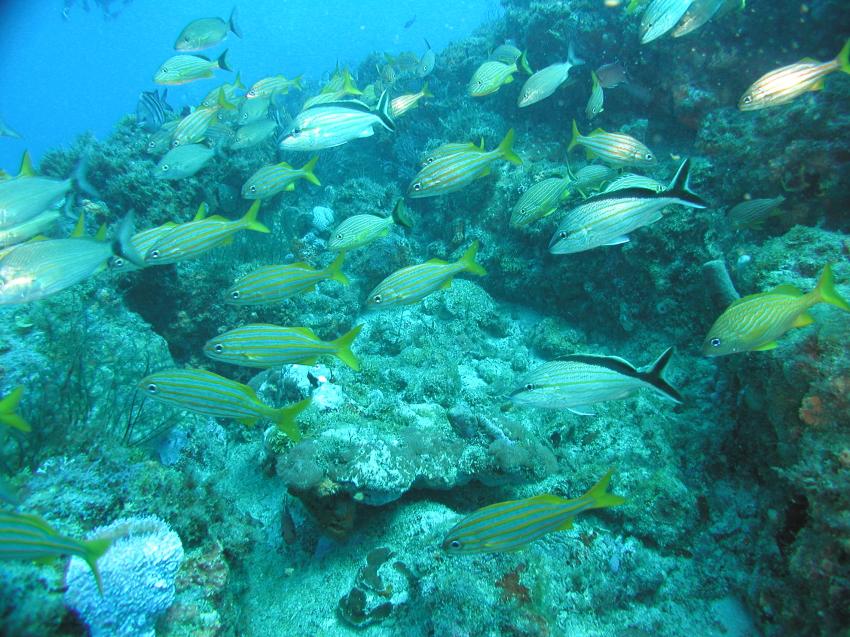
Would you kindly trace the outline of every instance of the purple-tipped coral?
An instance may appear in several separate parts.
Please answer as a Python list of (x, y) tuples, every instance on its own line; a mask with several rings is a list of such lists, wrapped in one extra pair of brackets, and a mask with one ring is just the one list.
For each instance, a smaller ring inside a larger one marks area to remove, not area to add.
[(180, 537), (156, 516), (140, 518), (124, 518), (94, 530), (88, 538), (113, 538), (113, 543), (105, 555), (98, 561), (103, 583), (103, 595), (99, 593), (96, 582), (88, 567), (82, 559), (74, 558), (70, 561), (66, 575), (67, 589), (64, 602), (89, 626), (92, 637), (154, 637), (156, 619), (172, 605), (175, 593), (175, 579), (184, 555)]

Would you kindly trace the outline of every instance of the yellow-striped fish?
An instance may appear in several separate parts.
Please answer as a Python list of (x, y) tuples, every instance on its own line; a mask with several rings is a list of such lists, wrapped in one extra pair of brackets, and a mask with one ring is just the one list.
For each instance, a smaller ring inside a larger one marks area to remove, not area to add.
[(238, 73), (232, 83), (224, 83), (218, 87), (210, 91), (200, 103), (200, 107), (212, 107), (219, 103), (219, 91), (223, 91), (225, 100), (229, 103), (238, 105), (242, 99), (236, 95), (236, 91), (246, 87), (241, 80), (240, 73)]
[(524, 226), (549, 215), (556, 211), (561, 201), (569, 195), (570, 178), (555, 177), (542, 180), (534, 184), (525, 191), (512, 209), (510, 224), (514, 227)]
[(527, 60), (527, 56), (522, 55), (525, 53), (515, 46), (507, 43), (498, 46), (488, 55), (488, 60), (500, 62), (504, 64), (509, 65), (519, 60), (522, 70), (530, 76), (534, 73)]
[(31, 427), (29, 423), (22, 418), (17, 412), (20, 401), (23, 394), (23, 387), (19, 386), (14, 389), (6, 396), (0, 399), (0, 423), (26, 433), (31, 431)]
[(508, 161), (516, 165), (522, 165), (522, 160), (513, 150), (514, 130), (510, 129), (495, 150), (487, 152), (477, 149), (472, 143), (470, 149), (436, 158), (434, 161), (422, 168), (414, 178), (408, 189), (407, 195), (412, 198), (422, 198), (451, 193), (463, 188), (479, 178), (490, 174), (491, 166), (495, 161), (502, 160)]
[(251, 387), (202, 369), (172, 369), (148, 375), (140, 381), (138, 386), (147, 396), (164, 403), (176, 405), (193, 412), (208, 416), (234, 419), (248, 426), (252, 426), (260, 419), (267, 418), (273, 421), (280, 431), (296, 442), (302, 437), (296, 422), (296, 416), (310, 404), (310, 398), (281, 408), (273, 408), (260, 401)]
[(580, 192), (582, 196), (586, 196), (582, 189), (588, 189), (595, 188), (604, 182), (616, 176), (616, 171), (607, 166), (599, 164), (588, 164), (577, 171), (573, 176), (573, 187)]
[(733, 207), (729, 212), (729, 218), (733, 224), (739, 227), (760, 227), (767, 218), (782, 213), (778, 208), (785, 200), (785, 197), (781, 195), (774, 198), (764, 198), (750, 199), (742, 202)]
[(603, 190), (603, 192), (611, 192), (617, 190), (622, 190), (632, 188), (639, 188), (653, 190), (656, 192), (661, 192), (667, 188), (666, 184), (652, 178), (632, 173), (626, 173), (612, 180)]
[(752, 111), (789, 103), (806, 92), (819, 90), (823, 88), (825, 76), (837, 70), (846, 73), (850, 73), (850, 39), (848, 39), (835, 59), (825, 62), (821, 62), (807, 58), (795, 63), (767, 73), (750, 86), (740, 99), (738, 105), (741, 111)]
[(583, 496), (573, 499), (547, 494), (516, 500), (501, 502), (484, 507), (467, 516), (450, 530), (442, 543), (442, 548), (450, 554), (460, 555), (478, 553), (516, 551), (552, 532), (571, 529), (575, 516), (585, 511), (616, 506), (626, 502), (625, 498), (607, 491), (613, 470), (611, 470)]
[(595, 72), (591, 70), (592, 86), (591, 93), (586, 106), (586, 115), (588, 120), (592, 119), (604, 110), (604, 91)]
[(302, 76), (298, 76), (290, 80), (281, 75), (277, 75), (258, 80), (247, 92), (245, 96), (248, 100), (271, 97), (276, 94), (286, 95), (291, 89), (302, 90)]
[(171, 180), (177, 180), (192, 176), (205, 166), (208, 161), (214, 156), (215, 150), (200, 144), (187, 144), (177, 146), (168, 151), (160, 160), (155, 169), (154, 175), (156, 179)]
[(263, 233), (270, 233), (269, 229), (257, 219), (260, 203), (258, 199), (241, 219), (229, 220), (217, 215), (198, 219), (175, 226), (158, 238), (144, 256), (144, 265), (163, 265), (195, 257), (207, 251), (230, 241), (235, 234), (243, 230), (250, 230)]
[(179, 85), (202, 79), (211, 78), (217, 69), (231, 71), (227, 58), (228, 51), (226, 49), (214, 62), (205, 57), (194, 55), (177, 55), (170, 58), (161, 66), (154, 76), (153, 81), (159, 84), (168, 85)]
[(150, 135), (147, 139), (145, 146), (145, 152), (154, 155), (161, 155), (167, 152), (171, 147), (171, 139), (174, 131), (180, 120), (171, 120), (164, 123), (161, 128)]
[(207, 129), (214, 120), (220, 109), (235, 110), (234, 106), (226, 101), (223, 89), (219, 89), (218, 102), (214, 106), (197, 108), (191, 113), (182, 118), (175, 129), (171, 141), (172, 147), (176, 147), (181, 145), (194, 144), (205, 139)]
[(237, 37), (242, 38), (242, 34), (237, 22), (237, 10), (234, 6), (227, 22), (218, 17), (196, 19), (189, 23), (180, 33), (175, 43), (174, 48), (181, 51), (199, 51), (215, 46), (220, 43), (226, 38), (228, 31), (234, 33)]
[(484, 139), (482, 138), (479, 145), (475, 145), (474, 142), (450, 143), (445, 144), (425, 152), (420, 158), (419, 163), (420, 167), (426, 166), (443, 157), (469, 151), (477, 151), (484, 152)]
[(281, 192), (294, 190), (296, 181), (302, 178), (315, 185), (322, 185), (313, 172), (319, 157), (314, 155), (301, 169), (296, 169), (285, 162), (279, 164), (264, 166), (257, 170), (244, 184), (241, 191), (243, 198), (260, 200), (268, 199)]
[(576, 66), (583, 65), (584, 61), (575, 55), (572, 43), (570, 43), (568, 51), (568, 60), (563, 63), (559, 63), (548, 66), (536, 72), (526, 80), (520, 92), (517, 103), (520, 108), (526, 107), (541, 101), (550, 96), (563, 84), (567, 81), (571, 69)]
[(301, 292), (314, 290), (317, 283), (328, 278), (348, 286), (349, 280), (341, 270), (344, 257), (344, 252), (324, 269), (317, 270), (308, 264), (301, 262), (283, 265), (264, 266), (241, 278), (227, 290), (225, 302), (232, 305), (260, 305), (280, 302)]
[(524, 51), (518, 58), (508, 64), (500, 61), (490, 60), (484, 62), (477, 68), (467, 86), (467, 95), (474, 97), (482, 97), (496, 92), (505, 84), (513, 82), (513, 75), (521, 68), (525, 70), (529, 68)]
[(393, 118), (399, 117), (412, 109), (417, 107), (420, 100), (424, 98), (434, 97), (428, 87), (428, 82), (425, 82), (421, 90), (417, 93), (407, 94), (401, 95), (391, 100), (390, 105), (390, 111)]
[(831, 267), (826, 265), (814, 289), (805, 294), (793, 285), (781, 285), (770, 291), (746, 296), (732, 303), (714, 323), (704, 341), (702, 353), (707, 356), (719, 356), (748, 351), (763, 351), (773, 349), (778, 345), (778, 339), (791, 329), (808, 325), (815, 321), (807, 310), (820, 302), (827, 303), (850, 313), (850, 306), (835, 290)]
[(393, 225), (399, 225), (407, 228), (411, 228), (411, 221), (408, 215), (403, 199), (399, 199), (390, 216), (384, 217), (366, 214), (354, 215), (343, 220), (331, 233), (328, 245), (329, 249), (335, 251), (348, 251), (367, 245), (379, 238), (386, 236), (390, 231)]
[(250, 100), (245, 100), (241, 103), (238, 119), (238, 125), (243, 126), (256, 121), (268, 119), (270, 104), (270, 98), (266, 97), (262, 98), (257, 98)]
[(333, 341), (323, 341), (308, 327), (285, 327), (267, 324), (248, 324), (226, 332), (208, 341), (204, 347), (204, 352), (209, 358), (231, 364), (257, 368), (268, 368), (291, 364), (313, 365), (321, 355), (333, 355), (355, 371), (359, 371), (360, 364), (350, 347), (362, 328), (362, 325), (358, 325), (342, 336)]
[(620, 133), (610, 133), (599, 128), (585, 136), (580, 133), (575, 120), (573, 120), (572, 133), (572, 138), (568, 148), (568, 153), (579, 144), (585, 148), (588, 160), (596, 157), (616, 167), (631, 165), (640, 166), (650, 166), (655, 164), (656, 157), (647, 146), (633, 137)]
[(77, 540), (61, 535), (39, 516), (9, 511), (0, 511), (0, 559), (43, 561), (67, 555), (80, 556), (92, 570), (99, 589), (102, 594), (102, 581), (97, 565), (97, 560), (106, 553), (111, 544), (112, 539), (97, 539), (85, 541)]
[(677, 403), (683, 403), (681, 395), (663, 376), (672, 356), (673, 348), (668, 348), (653, 364), (646, 368), (639, 369), (620, 357), (585, 354), (576, 354), (567, 356), (555, 361), (546, 362), (525, 376), (511, 395), (511, 399), (515, 404), (550, 409), (564, 409), (580, 415), (594, 415), (592, 405), (602, 402), (627, 398), (635, 394), (642, 388), (649, 388)]
[(234, 140), (230, 148), (236, 150), (254, 147), (272, 137), (277, 127), (276, 122), (268, 119), (261, 119), (249, 123), (241, 127), (236, 131)]
[(475, 240), (457, 262), (450, 263), (439, 259), (432, 259), (424, 263), (403, 268), (388, 276), (370, 292), (366, 305), (370, 309), (385, 308), (416, 303), (433, 292), (450, 286), (455, 275), (465, 272), (479, 276), (486, 276), (486, 270), (474, 260), (480, 245)]

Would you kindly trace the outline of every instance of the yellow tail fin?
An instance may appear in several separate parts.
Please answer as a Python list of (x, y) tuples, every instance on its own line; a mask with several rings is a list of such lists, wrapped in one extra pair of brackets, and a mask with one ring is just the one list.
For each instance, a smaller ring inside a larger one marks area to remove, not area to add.
[(839, 63), (839, 68), (842, 72), (850, 74), (850, 38), (845, 43), (841, 50), (835, 60)]
[(262, 200), (256, 199), (242, 219), (247, 229), (263, 233), (270, 233), (270, 230), (263, 224), (257, 220), (259, 208)]
[(25, 433), (31, 431), (31, 426), (23, 419), (16, 412), (23, 393), (23, 386), (18, 386), (8, 395), (0, 401), (0, 422)]
[(103, 594), (102, 580), (101, 575), (97, 567), (97, 560), (106, 553), (112, 543), (112, 539), (96, 539), (81, 542), (84, 552), (82, 556), (91, 569), (96, 580), (99, 592)]
[(850, 312), (850, 306), (839, 294), (834, 286), (834, 280), (831, 269), (831, 267), (828, 263), (824, 268), (814, 291), (817, 299), (846, 311)]
[(616, 506), (626, 502), (625, 498), (607, 491), (610, 480), (613, 473), (613, 469), (611, 469), (588, 491), (586, 495), (592, 498), (594, 502), (591, 508), (603, 508)]
[(430, 92), (428, 84), (427, 80), (420, 91), (422, 98), (434, 97), (434, 95)]
[(461, 257), (458, 262), (458, 263), (463, 265), (465, 270), (470, 273), (480, 276), (483, 276), (487, 274), (486, 270), (480, 264), (475, 261), (479, 246), (479, 241), (474, 241)]
[(301, 169), (302, 173), (303, 173), (302, 177), (311, 183), (320, 187), (321, 183), (320, 182), (313, 172), (319, 157), (316, 155), (307, 162)]
[(579, 144), (580, 139), (581, 135), (578, 129), (577, 124), (575, 119), (573, 119), (572, 126), (572, 137), (567, 149), (568, 153)]
[(331, 264), (328, 265), (324, 272), (326, 276), (326, 278), (334, 280), (344, 285), (348, 285), (350, 282), (347, 276), (342, 272), (342, 268), (344, 257), (344, 253), (340, 253)]
[(360, 371), (360, 363), (352, 351), (351, 347), (354, 341), (362, 329), (363, 324), (356, 326), (342, 336), (331, 342), (337, 347), (335, 354), (341, 361), (355, 371)]
[(280, 431), (286, 435), (294, 442), (298, 442), (301, 438), (301, 433), (297, 425), (296, 419), (297, 415), (309, 406), (312, 398), (308, 398), (288, 406), (273, 410), (272, 418)]
[(514, 129), (511, 128), (507, 133), (499, 145), (498, 148), (502, 157), (506, 160), (516, 165), (522, 165), (522, 159), (514, 152), (512, 147), (514, 139)]

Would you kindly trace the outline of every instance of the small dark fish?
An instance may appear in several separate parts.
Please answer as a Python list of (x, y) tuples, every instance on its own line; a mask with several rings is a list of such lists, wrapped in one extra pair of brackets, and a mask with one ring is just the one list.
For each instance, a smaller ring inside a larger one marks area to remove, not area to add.
[(297, 540), (297, 531), (296, 526), (289, 509), (288, 503), (288, 499), (284, 499), (281, 514), (281, 531), (284, 542), (288, 545), (294, 544)]
[(412, 18), (410, 18), (406, 23), (405, 21), (404, 28), (406, 29), (410, 28), (415, 22), (417, 17), (415, 14)]
[(161, 94), (157, 90), (149, 91), (143, 91), (139, 96), (136, 109), (136, 115), (137, 125), (143, 129), (152, 132), (159, 130), (162, 126), (170, 117), (173, 113), (173, 109), (167, 102), (167, 89), (164, 89)]
[(613, 88), (627, 81), (627, 76), (625, 67), (617, 61), (613, 63), (605, 64), (596, 69), (595, 73), (600, 85), (603, 89), (608, 89)]

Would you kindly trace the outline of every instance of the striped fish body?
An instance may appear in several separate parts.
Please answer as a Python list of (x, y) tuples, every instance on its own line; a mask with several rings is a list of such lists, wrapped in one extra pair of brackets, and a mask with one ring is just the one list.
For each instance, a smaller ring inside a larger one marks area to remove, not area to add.
[(23, 242), (48, 230), (61, 216), (59, 212), (54, 210), (47, 210), (23, 223), (11, 227), (0, 229), (0, 248), (4, 248), (18, 244)]
[(350, 343), (360, 331), (360, 325), (338, 341), (322, 341), (311, 329), (303, 327), (287, 327), (265, 324), (249, 324), (226, 332), (208, 341), (204, 347), (204, 352), (209, 358), (232, 364), (257, 368), (268, 368), (291, 364), (313, 364), (321, 355), (339, 355), (342, 360), (354, 368), (359, 370), (359, 365), (349, 349)]
[(522, 108), (541, 101), (550, 96), (567, 80), (570, 70), (574, 65), (570, 62), (565, 62), (548, 66), (535, 73), (527, 79), (522, 88), (518, 100), (518, 106)]
[(238, 120), (239, 125), (243, 126), (256, 121), (268, 119), (270, 103), (270, 98), (257, 98), (250, 100), (245, 100), (242, 104), (240, 108)]
[(218, 106), (206, 107), (198, 108), (183, 118), (178, 124), (173, 134), (171, 143), (173, 147), (190, 144), (194, 144), (205, 139), (206, 130), (215, 119), (216, 115), (219, 110)]
[(214, 71), (219, 69), (230, 70), (227, 63), (227, 53), (226, 49), (217, 60), (210, 60), (204, 57), (195, 55), (177, 55), (170, 58), (163, 64), (154, 76), (154, 82), (165, 85), (178, 85), (213, 77)]
[(510, 44), (503, 44), (498, 46), (492, 51), (488, 57), (489, 60), (496, 61), (509, 65), (517, 61), (523, 52), (515, 46)]
[(752, 226), (760, 226), (766, 219), (781, 212), (776, 209), (785, 201), (785, 196), (780, 196), (773, 198), (767, 198), (753, 199), (739, 203), (730, 210), (729, 217), (733, 224), (739, 227)]
[(804, 60), (767, 73), (751, 85), (739, 100), (738, 106), (741, 111), (751, 111), (786, 104), (808, 91), (820, 90), (823, 86), (824, 76), (837, 70), (850, 74), (850, 38), (833, 61), (821, 62), (810, 60)]
[(452, 155), (458, 154), (464, 152), (484, 152), (482, 139), (480, 147), (472, 142), (454, 143), (445, 144), (426, 152), (420, 157), (420, 166), (423, 167), (431, 164), (438, 159)]
[(364, 104), (352, 101), (351, 106), (339, 103), (316, 106), (301, 112), (295, 119), (289, 129), (281, 140), (280, 145), (282, 150), (307, 151), (325, 149), (342, 145), (354, 139), (370, 137), (374, 134), (374, 125), (380, 125), (390, 130), (394, 130), (379, 115), (372, 111)]
[(301, 91), (301, 80), (300, 76), (290, 80), (281, 75), (277, 75), (259, 80), (250, 88), (246, 94), (246, 98), (250, 100), (260, 98), (267, 98), (277, 94), (286, 95), (293, 87)]
[(156, 178), (166, 180), (178, 180), (192, 176), (200, 170), (215, 155), (213, 150), (201, 144), (188, 144), (175, 147), (168, 151), (159, 161), (154, 174)]
[(196, 257), (214, 248), (229, 242), (236, 233), (247, 229), (269, 233), (268, 229), (254, 220), (245, 219), (229, 220), (219, 216), (214, 216), (179, 224), (160, 235), (146, 253), (144, 259), (145, 265), (164, 265)]
[(264, 166), (257, 170), (243, 185), (241, 193), (244, 199), (268, 199), (281, 192), (294, 190), (297, 179), (304, 179), (315, 185), (321, 185), (313, 173), (313, 169), (319, 157), (314, 157), (300, 169), (296, 169), (285, 162), (274, 165)]
[(474, 97), (479, 97), (488, 95), (497, 92), (502, 85), (513, 82), (513, 75), (517, 70), (517, 64), (514, 62), (507, 64), (497, 61), (486, 61), (478, 67), (469, 82), (467, 88), (467, 95)]
[(313, 290), (318, 282), (331, 278), (343, 284), (348, 284), (348, 279), (341, 271), (343, 256), (339, 255), (327, 268), (318, 270), (304, 262), (282, 265), (264, 266), (241, 278), (226, 291), (226, 304), (243, 306), (278, 303), (301, 292)]
[(61, 202), (72, 187), (72, 180), (59, 180), (35, 176), (22, 176), (0, 182), (0, 229), (17, 226), (37, 216), (50, 207)]
[(266, 119), (261, 119), (242, 126), (236, 131), (235, 140), (231, 146), (231, 148), (236, 150), (249, 148), (257, 145), (265, 141), (272, 136), (277, 126), (274, 121)]
[(91, 276), (104, 267), (113, 254), (110, 244), (86, 238), (70, 238), (30, 242), (14, 246), (0, 258), (0, 305), (25, 303), (41, 299), (64, 290)]
[(496, 503), (482, 508), (465, 517), (448, 532), (441, 546), (448, 553), (456, 555), (493, 552), (516, 551), (552, 532), (571, 529), (574, 516), (588, 510), (616, 506), (625, 502), (624, 498), (606, 491), (613, 472), (609, 471), (591, 490), (579, 498), (569, 499), (547, 494), (527, 498)]
[(700, 28), (715, 16), (724, 4), (728, 4), (730, 0), (693, 0), (693, 2), (686, 11), (681, 19), (672, 31), (671, 36), (675, 38), (681, 37), (690, 33)]
[(568, 152), (578, 145), (583, 146), (587, 153), (588, 159), (597, 157), (603, 161), (615, 167), (628, 166), (653, 166), (656, 162), (656, 157), (645, 144), (631, 136), (620, 133), (609, 133), (599, 128), (588, 135), (580, 135), (574, 119), (573, 124), (573, 136), (568, 148)]
[(238, 74), (233, 83), (224, 83), (209, 92), (200, 103), (200, 107), (212, 107), (218, 104), (219, 100), (219, 91), (223, 91), (223, 96), (226, 101), (230, 103), (235, 103), (242, 99), (236, 95), (237, 90), (245, 88)]
[(604, 110), (604, 92), (595, 73), (596, 72), (591, 72), (592, 80), (592, 90), (586, 106), (586, 115), (589, 121)]
[(328, 244), (329, 249), (335, 251), (343, 251), (352, 250), (366, 245), (388, 234), (395, 222), (392, 217), (380, 217), (375, 215), (363, 214), (349, 217), (341, 222), (331, 234)]
[(631, 173), (627, 173), (613, 180), (604, 188), (603, 192), (611, 192), (617, 190), (622, 190), (632, 188), (639, 188), (653, 190), (656, 192), (662, 192), (666, 187), (666, 185), (652, 178)]
[(479, 243), (475, 241), (457, 262), (450, 263), (437, 259), (430, 260), (425, 263), (403, 268), (390, 275), (375, 287), (369, 295), (367, 302), (367, 309), (381, 309), (416, 303), (437, 290), (449, 287), (455, 275), (465, 271), (482, 277), (486, 272), (475, 260)]
[(160, 129), (149, 136), (145, 145), (145, 152), (154, 155), (161, 155), (167, 152), (171, 147), (171, 140), (174, 130), (178, 123), (177, 119), (164, 123)]
[(143, 91), (140, 95), (137, 103), (136, 114), (136, 122), (139, 127), (150, 132), (154, 132), (158, 130), (173, 113), (173, 109), (166, 101), (167, 93), (167, 89), (164, 89), (161, 95), (157, 90), (151, 91)]
[(417, 107), (420, 100), (427, 97), (433, 97), (433, 94), (429, 91), (427, 81), (420, 92), (412, 94), (407, 94), (396, 97), (390, 103), (390, 111), (393, 117), (396, 118), (404, 114), (410, 110)]
[[(130, 239), (129, 243), (134, 254), (144, 257), (156, 243), (179, 224), (172, 222), (168, 222), (160, 226), (144, 230), (134, 234)], [(139, 268), (128, 259), (113, 260), (112, 269), (123, 272), (136, 270)]]
[(323, 92), (309, 98), (303, 103), (301, 111), (303, 112), (316, 106), (344, 100), (348, 94), (344, 91), (337, 91), (333, 92)]
[(598, 164), (591, 164), (585, 166), (576, 172), (573, 183), (574, 188), (589, 188), (597, 186), (603, 182), (610, 179), (616, 175), (616, 172), (610, 167)]
[(515, 227), (521, 227), (552, 214), (558, 207), (561, 201), (567, 194), (571, 182), (569, 178), (559, 178), (555, 177), (542, 180), (534, 184), (522, 195), (513, 208), (510, 220), (510, 224)]
[(651, 0), (643, 14), (640, 26), (641, 43), (646, 44), (660, 37), (675, 27), (695, 0)]

